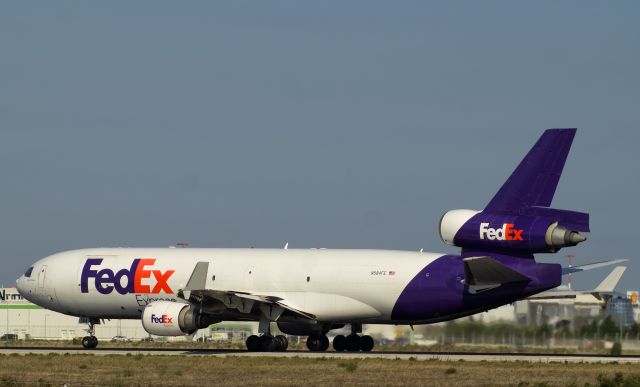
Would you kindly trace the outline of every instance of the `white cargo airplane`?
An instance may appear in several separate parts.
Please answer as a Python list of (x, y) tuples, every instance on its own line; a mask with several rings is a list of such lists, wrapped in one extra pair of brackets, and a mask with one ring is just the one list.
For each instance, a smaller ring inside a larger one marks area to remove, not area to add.
[(549, 208), (576, 129), (553, 129), (545, 132), (511, 176), (483, 211), (457, 210), (447, 212), (440, 221), (440, 233), (444, 242), (463, 248), (460, 255), (447, 255), (414, 251), (302, 249), (102, 248), (68, 251), (52, 255), (37, 261), (17, 281), (18, 290), (27, 299), (48, 309), (79, 317), (89, 325), (89, 335), (83, 339), (83, 345), (90, 349), (98, 345), (93, 330), (101, 319), (142, 319), (142, 324), (149, 334), (170, 336), (187, 335), (220, 321), (259, 321), (260, 336), (251, 335), (245, 344), (250, 351), (286, 350), (288, 343), (285, 335), (271, 336), (271, 321), (285, 334), (308, 336), (308, 350), (323, 351), (329, 347), (327, 332), (350, 323), (351, 335), (337, 335), (332, 343), (335, 350), (370, 351), (375, 344), (371, 336), (360, 336), (362, 324), (420, 324), (444, 321), (480, 312), (532, 296), (560, 285), (563, 272), (559, 264), (536, 263), (533, 253), (553, 252), (586, 240), (579, 232), (589, 232), (588, 214)]

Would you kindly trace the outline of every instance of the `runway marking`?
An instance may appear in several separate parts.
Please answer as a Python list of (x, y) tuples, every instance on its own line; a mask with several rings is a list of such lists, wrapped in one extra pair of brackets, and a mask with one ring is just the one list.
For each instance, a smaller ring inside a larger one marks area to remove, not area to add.
[(456, 361), (490, 361), (495, 362), (516, 361), (546, 363), (640, 363), (640, 356), (630, 355), (614, 356), (583, 354), (553, 354), (533, 353), (529, 354), (521, 353), (472, 353), (456, 352), (452, 353), (430, 352), (371, 352), (367, 353), (359, 352), (335, 352), (331, 351), (323, 352), (294, 351), (280, 352), (248, 352), (244, 350), (194, 349), (154, 348), (100, 348), (94, 349), (47, 347), (5, 347), (0, 349), (0, 354), (18, 354), (22, 355), (33, 354), (65, 354), (118, 355), (134, 354), (151, 355), (176, 356), (251, 357), (281, 357), (359, 359), (377, 358), (382, 359), (400, 359)]

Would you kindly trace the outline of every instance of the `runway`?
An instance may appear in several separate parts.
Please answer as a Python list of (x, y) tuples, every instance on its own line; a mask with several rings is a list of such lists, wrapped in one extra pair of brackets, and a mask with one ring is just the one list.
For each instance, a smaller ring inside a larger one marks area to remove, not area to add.
[(223, 357), (284, 357), (317, 358), (358, 359), (369, 359), (373, 358), (382, 359), (420, 360), (465, 361), (488, 361), (497, 362), (512, 361), (546, 363), (640, 363), (640, 356), (632, 355), (613, 356), (584, 354), (576, 355), (533, 353), (526, 354), (520, 353), (483, 353), (451, 352), (447, 353), (437, 352), (413, 352), (375, 351), (366, 353), (360, 352), (335, 352), (331, 351), (323, 352), (294, 351), (278, 352), (249, 352), (242, 350), (198, 349), (132, 348), (113, 348), (105, 347), (96, 349), (48, 347), (4, 347), (0, 349), (0, 354), (16, 354), (20, 355), (35, 354), (87, 354), (99, 356), (137, 354), (153, 356), (200, 356)]

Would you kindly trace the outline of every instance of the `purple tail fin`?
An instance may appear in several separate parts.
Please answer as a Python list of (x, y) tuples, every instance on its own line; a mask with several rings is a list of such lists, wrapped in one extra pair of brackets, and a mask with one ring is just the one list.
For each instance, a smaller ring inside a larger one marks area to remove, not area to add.
[(547, 129), (486, 207), (484, 211), (494, 213), (523, 213), (530, 207), (549, 207), (551, 203), (573, 140), (576, 131), (575, 127), (570, 129)]

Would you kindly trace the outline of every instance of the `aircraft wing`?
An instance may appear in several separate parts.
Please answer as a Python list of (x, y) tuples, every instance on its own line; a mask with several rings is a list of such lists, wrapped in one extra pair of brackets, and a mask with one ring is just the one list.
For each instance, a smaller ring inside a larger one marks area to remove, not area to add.
[(592, 290), (576, 291), (568, 289), (560, 289), (556, 288), (525, 298), (528, 300), (575, 298), (579, 295), (592, 295), (598, 299), (601, 299), (612, 295), (616, 286), (627, 268), (623, 266), (616, 266), (610, 273), (596, 288)]
[(178, 297), (200, 304), (211, 312), (220, 312), (226, 309), (234, 309), (242, 313), (251, 313), (257, 309), (275, 322), (285, 310), (306, 319), (325, 321), (340, 318), (363, 319), (377, 317), (381, 315), (379, 311), (367, 304), (353, 298), (331, 293), (303, 292), (272, 292), (259, 294), (236, 290), (207, 289), (206, 282), (208, 267), (208, 262), (198, 262), (186, 286), (178, 292)]

